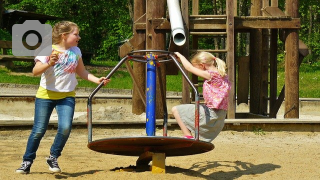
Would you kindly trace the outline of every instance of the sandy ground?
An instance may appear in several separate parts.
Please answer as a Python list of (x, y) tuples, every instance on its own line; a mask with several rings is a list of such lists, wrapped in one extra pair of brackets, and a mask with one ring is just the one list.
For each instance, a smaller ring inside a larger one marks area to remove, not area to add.
[[(87, 148), (87, 129), (81, 128), (74, 128), (62, 155), (59, 159), (59, 164), (63, 172), (56, 174), (50, 172), (45, 162), (45, 157), (47, 156), (56, 131), (55, 129), (49, 129), (42, 141), (39, 148), (36, 159), (31, 169), (31, 173), (27, 175), (13, 173), (20, 165), (30, 130), (26, 129), (1, 129), (0, 134), (0, 145), (1, 149), (0, 154), (0, 180), (15, 179), (149, 179), (241, 179), (320, 179), (320, 168), (320, 134), (309, 132), (249, 132), (223, 131), (213, 143), (216, 149), (206, 153), (188, 156), (174, 157), (168, 157), (166, 160), (166, 174), (154, 174), (149, 171), (137, 172), (118, 172), (113, 170), (123, 167), (135, 166), (135, 163), (138, 157), (112, 155), (95, 152)], [(111, 128), (94, 128), (93, 136), (94, 140), (111, 137), (130, 136), (140, 136), (145, 134), (144, 128), (132, 127), (131, 128), (118, 126)], [(181, 136), (180, 130), (173, 128), (168, 131), (168, 136)], [(163, 130), (157, 129), (157, 135), (161, 135)]]
[[(300, 131), (292, 132), (275, 130), (271, 132), (262, 130), (256, 131), (238, 131), (224, 130), (213, 142), (215, 149), (206, 153), (188, 156), (170, 157), (166, 158), (166, 174), (153, 174), (149, 171), (137, 172), (118, 172), (114, 170), (123, 167), (135, 166), (138, 157), (121, 156), (100, 153), (87, 149), (87, 129), (80, 127), (74, 128), (63, 152), (58, 161), (63, 172), (56, 174), (49, 171), (44, 158), (48, 155), (57, 129), (50, 128), (41, 142), (34, 164), (31, 169), (31, 173), (27, 175), (16, 174), (14, 171), (20, 166), (31, 127), (15, 128), (0, 127), (0, 180), (23, 179), (117, 179), (184, 179), (265, 179), (300, 179), (305, 179), (309, 180), (320, 179), (320, 135), (319, 131), (313, 132)], [(130, 114), (131, 104), (124, 100), (103, 100), (99, 103), (94, 104), (93, 120), (97, 121), (116, 120), (145, 120), (145, 114), (139, 115)], [(34, 103), (32, 98), (20, 100), (2, 100), (0, 110), (0, 120), (22, 120), (29, 121), (33, 119)], [(93, 140), (114, 137), (145, 136), (145, 130), (143, 126), (123, 125), (111, 125), (93, 129)], [(305, 106), (301, 103), (301, 118), (309, 120), (320, 120), (320, 113), (318, 104), (310, 106)], [(76, 104), (75, 122), (86, 120), (86, 101)], [(30, 90), (32, 95), (37, 88), (18, 88), (7, 88), (9, 93), (18, 93), (11, 90), (18, 90), (26, 93)], [(174, 125), (168, 132), (168, 136), (181, 137), (181, 131)], [(167, 104), (169, 108), (179, 102), (174, 101)], [(162, 129), (158, 129), (156, 135), (162, 135)], [(50, 119), (57, 119), (55, 111)], [(1, 93), (5, 93), (6, 88), (1, 87)], [(283, 116), (283, 110), (280, 109), (279, 117)]]

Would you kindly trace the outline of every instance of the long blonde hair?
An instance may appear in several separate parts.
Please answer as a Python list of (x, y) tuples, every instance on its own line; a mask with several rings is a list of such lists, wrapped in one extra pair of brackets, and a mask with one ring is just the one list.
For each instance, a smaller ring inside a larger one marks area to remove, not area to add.
[(226, 68), (226, 63), (222, 60), (221, 59), (216, 57), (210, 53), (208, 52), (200, 52), (193, 56), (192, 60), (191, 58), (191, 63), (194, 64), (200, 64), (202, 63), (210, 66), (212, 65), (216, 67), (218, 71), (219, 74), (223, 77), (227, 75)]
[(79, 29), (77, 24), (70, 21), (61, 21), (57, 23), (56, 23), (53, 28), (52, 31), (52, 43), (55, 44), (59, 44), (61, 42), (61, 38), (62, 34), (67, 34), (71, 33), (74, 29), (74, 28), (78, 28)]

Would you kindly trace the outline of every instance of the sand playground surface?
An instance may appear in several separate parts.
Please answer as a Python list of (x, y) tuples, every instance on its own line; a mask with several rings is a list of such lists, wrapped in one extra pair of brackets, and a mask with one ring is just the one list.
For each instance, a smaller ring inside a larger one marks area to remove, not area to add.
[[(201, 154), (187, 156), (167, 157), (165, 161), (166, 167), (166, 174), (154, 174), (150, 171), (135, 172), (117, 171), (119, 168), (134, 167), (138, 157), (113, 155), (95, 152), (87, 148), (87, 128), (75, 127), (72, 132), (70, 137), (61, 156), (58, 160), (62, 173), (55, 174), (49, 171), (45, 159), (49, 152), (50, 147), (53, 141), (56, 129), (52, 128), (48, 130), (43, 139), (37, 152), (37, 157), (32, 166), (30, 174), (26, 175), (17, 174), (14, 172), (20, 165), (30, 131), (31, 130), (26, 128), (20, 129), (6, 129), (2, 128), (0, 131), (0, 145), (1, 149), (0, 154), (0, 180), (23, 179), (116, 179), (207, 179), (299, 179), (320, 179), (320, 168), (320, 136), (319, 132), (252, 132), (222, 131), (218, 137), (213, 141), (215, 148), (211, 151)], [(111, 126), (93, 128), (93, 140), (114, 137), (143, 136), (146, 130), (142, 127), (131, 127)], [(176, 128), (168, 129), (168, 136), (172, 136), (181, 137), (181, 132)], [(162, 135), (162, 129), (157, 129), (156, 135)]]
[[(264, 179), (281, 180), (286, 179), (295, 180), (302, 179), (311, 180), (320, 179), (320, 138), (319, 123), (308, 124), (308, 129), (298, 129), (294, 131), (290, 131), (277, 129), (273, 130), (267, 130), (263, 128), (254, 130), (240, 130), (224, 129), (213, 142), (215, 148), (211, 151), (205, 153), (186, 156), (167, 157), (165, 161), (166, 169), (166, 174), (154, 174), (150, 171), (120, 171), (127, 167), (134, 169), (138, 157), (130, 156), (123, 156), (100, 153), (91, 150), (87, 147), (88, 137), (88, 131), (85, 126), (74, 126), (69, 139), (58, 161), (62, 172), (56, 174), (49, 171), (45, 159), (48, 155), (56, 132), (55, 126), (50, 126), (43, 139), (37, 152), (37, 157), (32, 165), (30, 174), (26, 175), (16, 174), (14, 170), (19, 169), (26, 146), (27, 141), (32, 126), (0, 127), (0, 180), (29, 179), (35, 180), (66, 179), (138, 179), (142, 180), (177, 179), (212, 179), (223, 180), (239, 179), (243, 180), (252, 179)], [(123, 100), (112, 101), (104, 99), (104, 104), (95, 104), (93, 108), (93, 118), (95, 122), (110, 120), (114, 122), (121, 120), (134, 120), (141, 121), (145, 120), (145, 114), (137, 115), (130, 113), (131, 104)], [(33, 118), (34, 103), (32, 99), (18, 100), (5, 100), (1, 102), (0, 115), (0, 121), (23, 122), (30, 122)], [(93, 140), (116, 137), (146, 136), (145, 124), (134, 124), (118, 123), (120, 124), (95, 125), (93, 129)], [(308, 113), (301, 113), (301, 119), (320, 121), (320, 115), (319, 106), (301, 106), (301, 111), (309, 108)], [(86, 102), (79, 102), (76, 106), (74, 122), (86, 122)], [(168, 136), (181, 137), (181, 131), (177, 125), (171, 124), (168, 130)], [(162, 136), (162, 126), (157, 126), (156, 136)], [(178, 102), (167, 103), (169, 108)], [(54, 112), (51, 117), (53, 121), (57, 118)]]

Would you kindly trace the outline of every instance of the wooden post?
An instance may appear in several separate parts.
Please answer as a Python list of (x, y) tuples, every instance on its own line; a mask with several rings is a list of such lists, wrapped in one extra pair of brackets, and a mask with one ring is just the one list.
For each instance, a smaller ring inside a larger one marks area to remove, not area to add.
[(271, 0), (271, 6), (274, 7), (278, 7), (278, 0)]
[[(186, 41), (184, 45), (183, 44), (183, 49), (182, 53), (188, 60), (189, 58), (189, 10), (188, 0), (181, 0), (181, 13), (185, 24), (184, 29), (185, 27), (185, 33)], [(182, 86), (182, 103), (184, 104), (188, 104), (191, 102), (190, 95), (190, 86), (187, 81), (183, 77)], [(185, 73), (189, 74), (188, 72)]]
[[(250, 33), (250, 108), (250, 112), (256, 114), (260, 114), (260, 110), (261, 104), (260, 100), (261, 92), (261, 60), (262, 54), (261, 56), (262, 50), (262, 30), (260, 29), (252, 29)], [(262, 6), (262, 0), (254, 0), (252, 1), (251, 12), (251, 16), (261, 16), (262, 14), (261, 10)]]
[[(192, 3), (192, 15), (198, 15), (199, 13), (199, 0), (193, 0)], [(197, 35), (192, 35), (192, 48), (194, 49), (198, 49), (198, 44), (199, 36)], [(194, 84), (198, 84), (199, 83), (198, 76), (193, 74), (192, 75), (192, 81)], [(195, 94), (193, 90), (192, 92), (192, 99), (194, 102), (195, 98)], [(197, 91), (198, 90), (198, 86), (196, 86)]]
[[(147, 0), (146, 3), (146, 36), (147, 34), (146, 41), (146, 49), (149, 50), (164, 50), (165, 48), (165, 32), (161, 30), (155, 30), (153, 24), (152, 25), (152, 20), (156, 18), (161, 18), (165, 17), (165, 0)], [(156, 118), (163, 118), (163, 104), (161, 96), (161, 92), (159, 89), (156, 94)], [(161, 78), (163, 79), (161, 81), (165, 84), (162, 84), (164, 94), (166, 94), (166, 78), (165, 71), (166, 73), (165, 64), (161, 63), (159, 68), (161, 68), (161, 73), (159, 78), (159, 73), (157, 73), (157, 84), (156, 85), (158, 90), (160, 87), (159, 81), (158, 79)]]
[[(276, 103), (277, 97), (277, 51), (278, 43), (277, 45), (278, 35), (278, 29), (271, 29), (270, 42), (270, 85), (270, 89), (269, 112), (269, 117), (272, 118), (276, 118), (276, 116), (277, 112), (275, 111), (274, 107)], [(271, 7), (278, 7), (278, 0), (271, 0)]]
[[(298, 30), (292, 29), (286, 29), (285, 49), (286, 53), (285, 58), (285, 112), (285, 118), (299, 118), (299, 41)], [(286, 0), (286, 4), (285, 8), (286, 10), (285, 14), (294, 18), (299, 18), (298, 11), (298, 0)]]
[[(269, 29), (263, 29), (262, 32), (262, 42), (261, 65), (261, 88), (260, 103), (261, 105), (259, 109), (259, 114), (266, 115), (268, 114), (268, 77), (269, 61), (269, 57), (270, 47), (269, 42), (270, 40)], [(269, 7), (269, 0), (263, 0), (262, 3), (262, 8)], [(264, 14), (263, 12), (263, 16), (266, 16), (265, 12)]]
[(234, 6), (233, 4), (234, 10), (234, 16), (237, 16), (238, 7), (237, 4), (237, 0), (233, 0), (233, 2)]
[[(145, 80), (146, 74), (145, 66), (146, 67), (145, 63), (141, 63), (134, 61), (133, 62), (133, 75), (134, 73), (136, 80), (137, 78), (137, 88), (135, 85), (133, 86), (132, 105), (132, 113), (137, 114), (141, 114), (145, 112), (145, 108), (146, 108), (139, 94), (138, 88), (145, 90), (146, 82), (146, 78)], [(146, 10), (146, 4), (145, 0), (134, 0), (134, 22), (136, 22), (139, 18), (145, 14)], [(145, 31), (139, 31), (135, 29), (133, 29), (134, 37), (135, 35), (135, 40), (140, 41), (145, 38)], [(140, 50), (145, 49), (145, 43), (143, 43), (136, 45), (133, 50)]]
[(227, 1), (227, 30), (226, 28), (227, 34), (227, 60), (227, 64), (229, 80), (231, 84), (231, 89), (229, 93), (229, 98), (228, 107), (227, 118), (230, 119), (235, 119), (236, 104), (235, 95), (235, 72), (234, 53), (234, 10), (233, 12), (234, 6), (234, 1)]

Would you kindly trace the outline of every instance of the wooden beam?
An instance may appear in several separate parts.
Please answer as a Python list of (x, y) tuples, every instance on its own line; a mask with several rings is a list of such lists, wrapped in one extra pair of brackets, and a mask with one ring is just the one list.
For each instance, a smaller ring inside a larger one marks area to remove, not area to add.
[[(234, 17), (234, 21), (235, 30), (256, 29), (301, 29), (300, 18), (280, 17), (251, 17), (245, 16), (247, 17)], [(189, 27), (190, 31), (199, 30), (207, 31), (210, 30), (226, 30), (226, 19), (199, 19), (189, 18)], [(154, 29), (165, 30), (170, 31), (171, 27), (169, 21), (165, 19), (161, 19), (161, 24), (157, 19), (157, 24)], [(135, 23), (134, 26), (137, 30), (146, 30), (146, 23)]]
[(238, 105), (242, 103), (248, 104), (249, 88), (249, 80), (250, 58), (249, 56), (243, 56), (238, 58), (238, 73), (237, 92), (237, 103)]
[(227, 51), (228, 49), (227, 58), (227, 62), (228, 74), (229, 80), (231, 84), (231, 88), (229, 93), (228, 106), (227, 118), (230, 119), (234, 119), (235, 117), (236, 108), (235, 89), (235, 66), (234, 51), (235, 53), (234, 46), (234, 13), (233, 9), (235, 8), (234, 5), (234, 1), (227, 1), (227, 28), (226, 30), (227, 34)]
[(271, 0), (271, 7), (278, 7), (278, 0)]
[[(156, 29), (154, 27), (160, 25), (159, 21), (154, 19), (160, 19), (164, 17), (165, 15), (165, 3), (166, 5), (165, 0), (147, 0), (146, 3), (146, 37), (147, 35), (146, 42), (146, 49), (149, 50), (164, 50), (165, 48), (165, 31)], [(163, 87), (163, 91), (165, 96), (166, 94), (166, 78), (165, 71), (166, 73), (165, 64), (161, 63), (159, 68), (161, 68), (161, 74), (157, 73), (157, 81), (156, 86), (157, 88), (162, 87)], [(163, 118), (164, 109), (163, 108), (163, 102), (159, 99), (162, 99), (161, 95), (161, 91), (158, 90), (156, 93), (156, 99), (158, 99), (158, 101), (156, 101), (156, 118)], [(160, 86), (158, 78), (161, 78), (164, 83)]]
[[(183, 46), (182, 54), (183, 54), (188, 60), (190, 55), (189, 52), (189, 7), (188, 0), (181, 0), (181, 10), (182, 18), (184, 21), (185, 27), (184, 25), (185, 31), (186, 42)], [(190, 92), (190, 86), (186, 79), (184, 78), (183, 77), (182, 87), (183, 85), (182, 96), (182, 102), (183, 104), (187, 104), (191, 103)], [(189, 75), (191, 73), (185, 72)]]
[[(141, 114), (146, 111), (145, 110), (146, 106), (145, 105), (145, 99), (141, 99), (146, 97), (145, 96), (145, 92), (140, 92), (145, 90), (146, 82), (146, 78), (145, 80), (146, 74), (145, 65), (146, 64), (133, 61), (133, 67), (132, 72), (135, 78), (136, 84), (135, 82), (133, 86), (132, 103), (132, 113), (140, 115)], [(133, 49), (131, 50), (141, 50), (145, 49), (146, 37), (146, 31), (136, 30), (138, 29), (133, 28), (133, 32), (134, 36), (129, 42)], [(139, 22), (146, 22), (146, 0), (134, 0), (134, 24), (138, 23)]]
[[(250, 103), (249, 107), (250, 113), (256, 114), (260, 114), (261, 100), (260, 102), (261, 92), (261, 75), (262, 59), (261, 61), (262, 53), (262, 29), (252, 29), (250, 35), (250, 89)], [(260, 0), (256, 0), (252, 2), (251, 11), (251, 16), (261, 16), (262, 14), (261, 10), (262, 6), (262, 1)]]
[(300, 29), (301, 26), (299, 18), (294, 18), (290, 19), (284, 18), (282, 19), (277, 17), (275, 18), (269, 18), (271, 17), (263, 18), (257, 18), (247, 19), (249, 18), (236, 17), (235, 20), (235, 29), (259, 29), (257, 28), (264, 29), (284, 29), (282, 28), (291, 29)]
[(286, 17), (285, 13), (277, 7), (266, 7), (261, 10), (265, 13), (266, 16), (281, 17)]
[[(285, 46), (286, 55), (285, 56), (285, 112), (285, 118), (299, 118), (299, 39), (298, 30), (285, 30), (286, 35)], [(294, 18), (299, 18), (298, 5), (298, 0), (286, 0), (286, 15), (290, 16)]]
[(277, 97), (277, 51), (278, 43), (277, 45), (278, 37), (278, 30), (274, 29), (272, 29), (271, 32), (270, 43), (270, 47), (272, 47), (270, 50), (270, 89), (269, 108), (269, 117), (272, 118), (276, 118), (276, 115), (278, 111), (274, 109), (276, 103)]
[(192, 0), (192, 15), (198, 15), (199, 13), (199, 0)]

